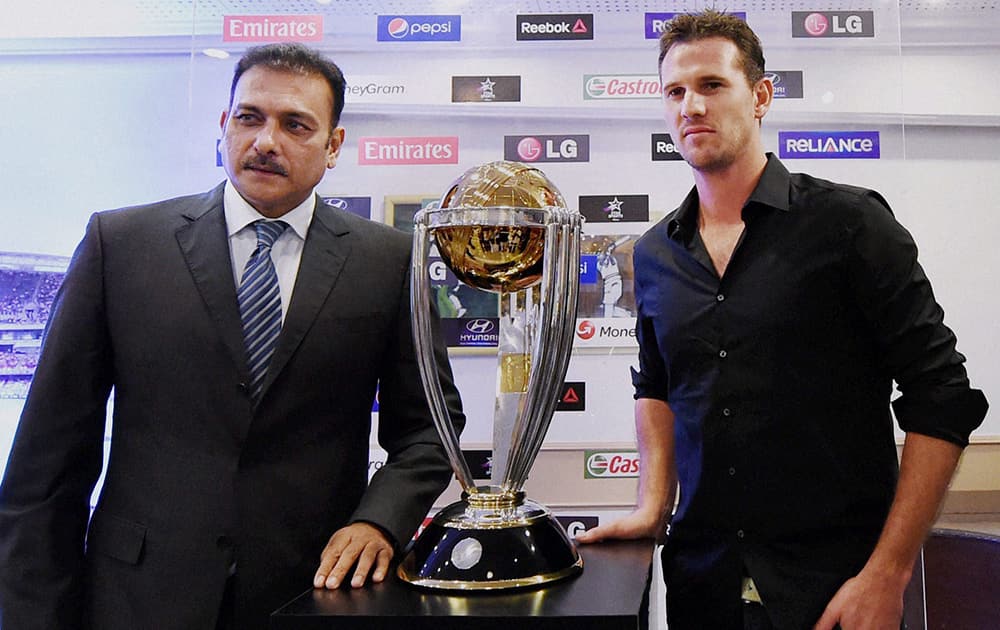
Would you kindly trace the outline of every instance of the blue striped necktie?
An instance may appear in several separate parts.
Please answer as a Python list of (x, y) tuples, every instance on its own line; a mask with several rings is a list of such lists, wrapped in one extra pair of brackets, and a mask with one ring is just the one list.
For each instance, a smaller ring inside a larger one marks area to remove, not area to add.
[(250, 375), (250, 393), (255, 400), (259, 398), (270, 360), (274, 352), (281, 327), (281, 302), (277, 274), (271, 256), (271, 247), (288, 226), (286, 222), (258, 220), (254, 225), (257, 235), (257, 246), (246, 265), (237, 294), (247, 352)]

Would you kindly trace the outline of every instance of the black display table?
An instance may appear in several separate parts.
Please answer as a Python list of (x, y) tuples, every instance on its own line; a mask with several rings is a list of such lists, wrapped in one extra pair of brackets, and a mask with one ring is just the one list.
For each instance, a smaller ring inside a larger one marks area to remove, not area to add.
[(431, 629), (520, 630), (550, 628), (571, 628), (575, 630), (633, 630), (646, 628), (648, 620), (648, 591), (653, 551), (653, 540), (612, 542), (578, 546), (584, 561), (584, 571), (579, 576), (538, 588), (508, 592), (457, 593), (417, 588), (400, 581), (394, 574), (383, 583), (359, 589), (342, 588), (335, 591), (309, 590), (272, 614), (270, 624), (271, 630), (406, 630)]

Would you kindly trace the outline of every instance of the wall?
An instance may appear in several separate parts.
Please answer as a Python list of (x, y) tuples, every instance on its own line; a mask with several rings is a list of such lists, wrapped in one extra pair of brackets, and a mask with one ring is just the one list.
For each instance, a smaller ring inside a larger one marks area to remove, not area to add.
[[(650, 134), (662, 132), (658, 99), (604, 100), (586, 97), (584, 75), (655, 75), (656, 41), (643, 38), (643, 12), (694, 9), (697, 4), (644, 2), (507, 2), (490, 3), (379, 2), (361, 3), (148, 3), (144, 8), (82, 3), (83, 13), (11, 20), (0, 28), (0, 81), (3, 85), (0, 170), (1, 211), (0, 269), (51, 263), (46, 256), (69, 257), (91, 212), (207, 189), (225, 177), (214, 161), (219, 115), (226, 106), (233, 59), (217, 60), (200, 53), (209, 46), (238, 54), (246, 44), (220, 41), (221, 16), (236, 13), (324, 13), (325, 37), (319, 45), (341, 64), (351, 85), (404, 86), (391, 94), (354, 94), (344, 112), (347, 140), (339, 165), (319, 185), (321, 195), (370, 197), (372, 219), (385, 220), (387, 199), (434, 199), (467, 167), (503, 157), (504, 135), (587, 134), (591, 143), (589, 162), (540, 164), (573, 205), (581, 195), (649, 195), (649, 221), (587, 224), (587, 236), (640, 234), (679, 202), (693, 182), (684, 162), (650, 160)], [(877, 37), (866, 39), (792, 39), (790, 11), (812, 9), (802, 4), (746, 3), (747, 20), (763, 35), (770, 68), (803, 72), (803, 98), (777, 100), (762, 129), (769, 150), (776, 150), (779, 130), (879, 130), (883, 151), (879, 160), (786, 160), (789, 168), (881, 190), (921, 246), (921, 259), (958, 337), (973, 380), (994, 402), (1000, 398), (999, 342), (991, 271), (1000, 265), (994, 238), (1000, 232), (998, 154), (1000, 143), (1000, 85), (991, 78), (1000, 59), (1000, 12), (995, 5), (953, 3), (943, 10), (930, 2), (873, 3)], [(584, 479), (588, 449), (634, 449), (628, 367), (635, 362), (633, 347), (583, 347), (579, 342), (566, 379), (586, 383), (586, 410), (557, 412), (527, 490), (562, 512), (608, 515), (626, 511), (634, 495), (634, 479)], [(992, 411), (968, 451), (947, 508), (956, 512), (1000, 512), (1000, 416)], [(410, 166), (359, 165), (359, 138), (367, 136), (458, 136), (458, 164)], [(496, 359), (459, 350), (452, 357), (471, 421), (462, 442), (469, 449), (489, 449)], [(463, 13), (461, 42), (377, 42), (375, 12), (411, 14)], [(514, 13), (595, 13), (593, 41), (517, 42), (514, 37)], [(520, 102), (451, 103), (452, 76), (520, 75)], [(0, 398), (0, 460), (7, 450), (23, 400)], [(559, 479), (560, 493), (547, 492), (544, 480)], [(78, 25), (51, 26), (61, 17)]]

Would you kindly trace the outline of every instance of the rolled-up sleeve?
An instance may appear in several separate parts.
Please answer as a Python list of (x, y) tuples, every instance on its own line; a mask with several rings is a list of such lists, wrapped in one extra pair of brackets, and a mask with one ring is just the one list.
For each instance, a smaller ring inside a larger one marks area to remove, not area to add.
[(860, 308), (873, 327), (886, 368), (896, 383), (901, 394), (892, 404), (900, 429), (943, 439), (963, 447), (968, 444), (970, 434), (985, 418), (988, 404), (982, 391), (971, 388), (964, 364), (966, 358), (956, 350), (956, 336), (944, 323), (942, 309), (936, 301), (929, 281), (917, 260), (917, 248), (910, 234), (896, 221), (884, 199), (876, 193), (869, 191), (861, 205), (852, 236), (852, 246), (849, 250), (851, 277)]

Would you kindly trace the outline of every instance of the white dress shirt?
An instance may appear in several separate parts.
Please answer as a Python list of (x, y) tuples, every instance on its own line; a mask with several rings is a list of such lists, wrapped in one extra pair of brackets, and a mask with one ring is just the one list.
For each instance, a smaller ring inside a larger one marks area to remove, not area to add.
[[(281, 301), (282, 324), (291, 299), (305, 240), (315, 209), (315, 194), (310, 194), (305, 201), (281, 217), (289, 226), (274, 243), (271, 254), (278, 278)], [(246, 264), (257, 245), (256, 229), (250, 224), (262, 219), (271, 220), (259, 213), (240, 195), (231, 182), (227, 180), (224, 192), (224, 209), (235, 287), (239, 287)]]

